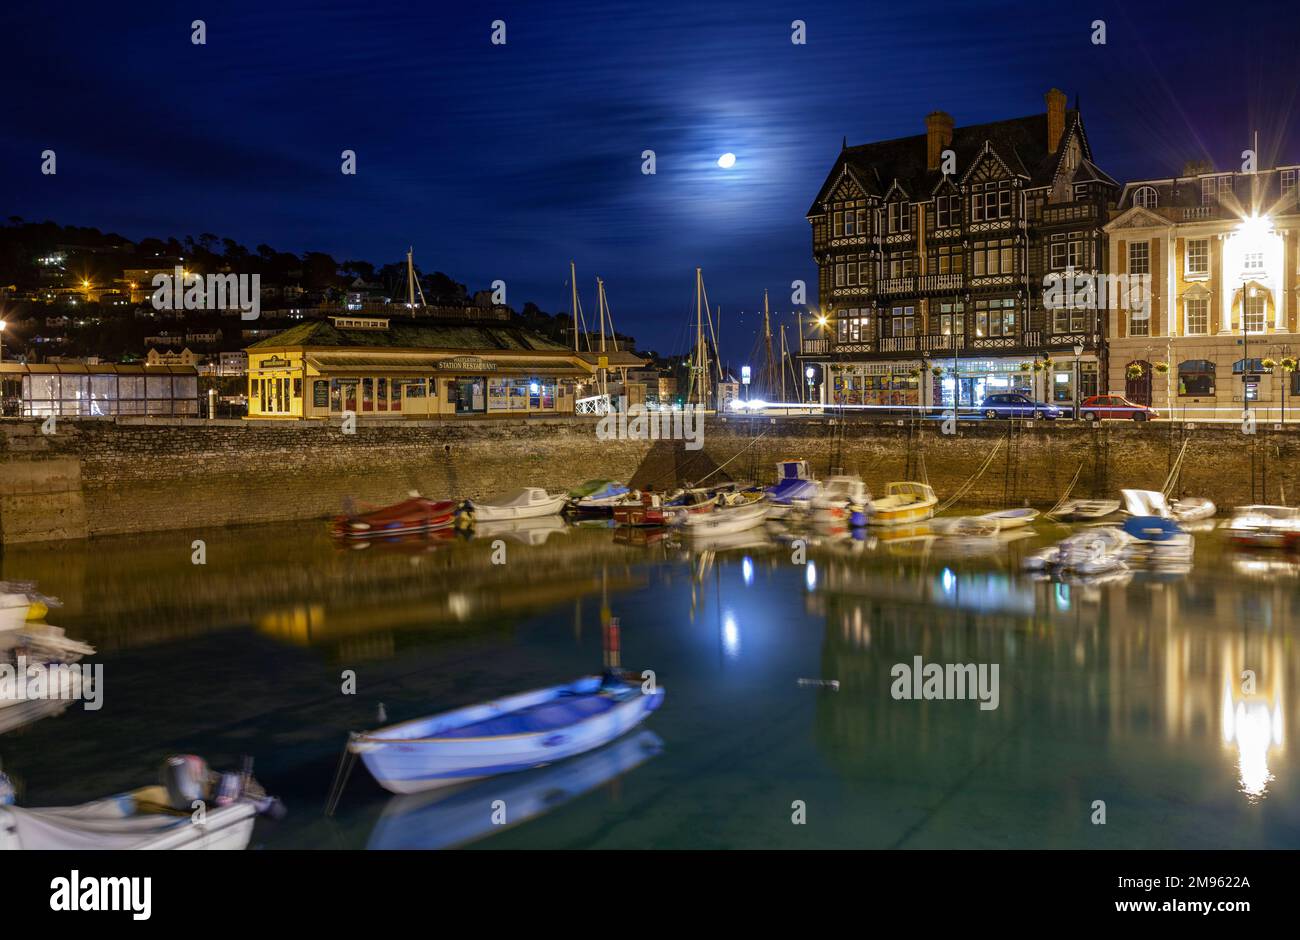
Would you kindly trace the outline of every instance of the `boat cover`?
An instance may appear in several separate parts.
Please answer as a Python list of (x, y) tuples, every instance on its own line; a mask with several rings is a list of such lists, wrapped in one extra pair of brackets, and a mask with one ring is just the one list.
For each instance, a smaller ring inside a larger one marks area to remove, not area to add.
[(1180, 526), (1174, 520), (1155, 516), (1135, 516), (1126, 520), (1123, 525), (1124, 531), (1135, 538), (1147, 541), (1166, 541), (1183, 532)]
[(15, 825), (19, 842), (24, 849), (53, 850), (90, 850), (131, 849), (150, 842), (170, 830), (189, 824), (190, 814), (134, 814), (134, 800), (128, 794), (115, 799), (100, 801), (82, 806), (41, 809), (5, 807), (0, 815), (8, 813)]
[(810, 499), (817, 494), (817, 486), (815, 482), (805, 479), (792, 477), (783, 480), (767, 490), (768, 497), (774, 501), (783, 503), (795, 499)]

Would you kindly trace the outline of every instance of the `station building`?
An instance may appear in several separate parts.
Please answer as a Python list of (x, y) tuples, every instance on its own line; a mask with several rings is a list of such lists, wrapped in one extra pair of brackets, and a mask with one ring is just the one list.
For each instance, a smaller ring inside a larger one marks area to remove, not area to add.
[(297, 325), (248, 347), (249, 419), (326, 419), (350, 412), (362, 417), (389, 419), (470, 416), (573, 415), (582, 399), (593, 395), (601, 362), (615, 374), (642, 366), (644, 361), (629, 352), (579, 353), (505, 320), (397, 321), (382, 317), (334, 316)]

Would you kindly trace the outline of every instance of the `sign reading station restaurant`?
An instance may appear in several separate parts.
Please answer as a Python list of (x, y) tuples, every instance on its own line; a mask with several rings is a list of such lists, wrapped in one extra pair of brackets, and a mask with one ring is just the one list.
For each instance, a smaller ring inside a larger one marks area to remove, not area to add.
[(488, 361), (480, 358), (467, 356), (441, 360), (437, 364), (438, 368), (444, 370), (453, 370), (461, 372), (472, 372), (495, 371), (498, 363)]

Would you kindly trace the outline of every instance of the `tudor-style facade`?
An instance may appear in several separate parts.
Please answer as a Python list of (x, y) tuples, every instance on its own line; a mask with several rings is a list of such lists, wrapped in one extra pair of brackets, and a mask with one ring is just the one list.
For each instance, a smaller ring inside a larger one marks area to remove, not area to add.
[(1086, 274), (1106, 269), (1102, 227), (1121, 187), (1095, 165), (1078, 109), (1067, 110), (1065, 95), (1054, 88), (1046, 94), (1047, 113), (958, 129), (949, 115), (936, 111), (927, 117), (925, 135), (843, 148), (808, 214), (818, 275), (820, 314), (801, 343), (801, 359), (822, 368), (821, 398), (829, 404), (868, 406), (977, 407), (985, 395), (1001, 391), (1021, 391), (1065, 404), (1097, 391), (1105, 319), (1095, 310), (1045, 308), (1044, 277), (1051, 272)]
[(1109, 390), (1156, 408), (1170, 418), (1240, 420), (1244, 405), (1249, 404), (1258, 420), (1293, 420), (1300, 390), (1300, 370), (1285, 368), (1285, 360), (1300, 358), (1300, 207), (1300, 164), (1252, 172), (1216, 172), (1207, 167), (1188, 166), (1181, 177), (1128, 182), (1106, 228), (1114, 273), (1151, 272), (1151, 301), (1147, 309), (1122, 304), (1109, 312)]

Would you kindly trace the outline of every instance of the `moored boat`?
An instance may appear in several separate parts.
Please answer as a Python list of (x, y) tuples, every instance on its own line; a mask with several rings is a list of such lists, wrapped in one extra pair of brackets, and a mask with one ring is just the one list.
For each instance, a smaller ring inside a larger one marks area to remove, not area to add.
[(969, 539), (978, 538), (990, 538), (997, 535), (1001, 528), (997, 519), (986, 516), (962, 516), (960, 517), (941, 517), (932, 519), (930, 523), (931, 531), (940, 536)]
[(1092, 520), (1104, 518), (1118, 511), (1120, 507), (1120, 502), (1115, 500), (1076, 499), (1067, 501), (1052, 514), (1059, 518), (1079, 520)]
[(451, 527), (454, 523), (457, 504), (451, 500), (431, 500), (413, 493), (408, 499), (385, 507), (373, 508), (359, 512), (347, 510), (333, 519), (331, 531), (335, 537), (347, 539), (362, 539), (385, 538), (435, 530)]
[(617, 504), (623, 501), (630, 491), (627, 485), (609, 480), (598, 479), (588, 481), (570, 492), (566, 510), (576, 515), (610, 515)]
[(1123, 549), (1126, 563), (1158, 567), (1190, 565), (1195, 547), (1194, 537), (1183, 529), (1175, 519), (1159, 516), (1131, 516), (1121, 527), (1132, 539)]
[(663, 703), (663, 688), (643, 693), (639, 677), (610, 672), (603, 676), (588, 676), (570, 683), (549, 687), (353, 735), (347, 748), (360, 756), (379, 784), (393, 793), (411, 793), (544, 765), (594, 749), (635, 727)]
[(1276, 505), (1249, 505), (1237, 508), (1227, 525), (1229, 537), (1234, 543), (1260, 548), (1290, 548), (1300, 542), (1300, 508)]
[(776, 466), (777, 472), (777, 484), (766, 489), (766, 498), (774, 504), (770, 518), (779, 518), (786, 515), (794, 509), (806, 508), (822, 489), (820, 483), (813, 478), (807, 461), (800, 458), (779, 461)]
[(666, 497), (652, 491), (636, 494), (614, 508), (613, 517), (617, 526), (654, 527), (678, 524), (690, 516), (713, 512), (719, 501), (719, 497), (700, 490), (685, 490)]
[(689, 535), (702, 537), (727, 535), (748, 530), (763, 524), (770, 509), (769, 505), (761, 501), (738, 506), (718, 507), (711, 512), (688, 515), (682, 522), (683, 531)]
[(867, 486), (859, 477), (850, 475), (837, 475), (829, 478), (809, 503), (815, 522), (821, 525), (843, 523), (862, 526), (866, 521), (866, 511), (871, 499)]
[(1006, 530), (1016, 528), (1030, 524), (1039, 516), (1039, 511), (1033, 508), (1023, 507), (996, 511), (984, 514), (978, 518), (996, 522), (1000, 530)]
[(1024, 560), (1024, 567), (1031, 570), (1048, 570), (1069, 571), (1087, 575), (1096, 574), (1125, 567), (1124, 554), (1133, 537), (1119, 528), (1094, 527), (1070, 535), (1054, 545), (1030, 554)]
[(918, 482), (892, 482), (887, 484), (885, 496), (871, 501), (868, 507), (868, 524), (875, 526), (890, 526), (914, 524), (931, 518), (938, 501), (931, 486)]
[(1167, 500), (1163, 493), (1147, 490), (1125, 489), (1120, 492), (1123, 497), (1125, 511), (1133, 516), (1153, 516), (1176, 519), (1180, 522), (1193, 522), (1213, 517), (1217, 511), (1217, 507), (1211, 500), (1201, 497), (1182, 497), (1172, 500)]
[[(187, 756), (170, 758), (164, 767), (162, 785), (148, 786), (76, 806), (33, 808), (0, 805), (0, 849), (83, 850), (162, 849), (246, 849), (252, 835), (257, 814), (275, 812), (279, 804), (247, 773), (213, 774), (199, 757)], [(194, 823), (195, 802), (202, 800), (206, 809), (202, 825)]]
[(469, 507), (475, 523), (504, 521), (554, 515), (560, 513), (568, 499), (567, 494), (551, 494), (541, 487), (521, 487), (514, 490), (481, 499), (469, 500)]

